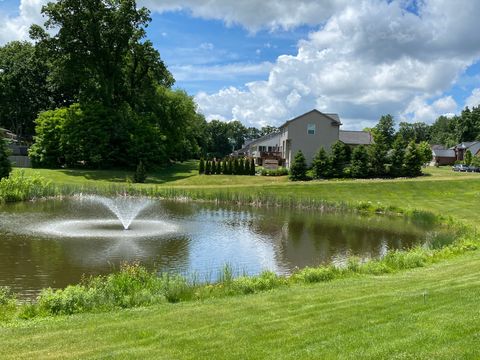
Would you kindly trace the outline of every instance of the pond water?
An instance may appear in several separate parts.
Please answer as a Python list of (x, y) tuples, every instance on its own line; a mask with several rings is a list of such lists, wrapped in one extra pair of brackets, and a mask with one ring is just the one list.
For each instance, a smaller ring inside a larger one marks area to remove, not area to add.
[(195, 274), (199, 280), (214, 281), (223, 267), (228, 264), (239, 274), (255, 274), (267, 269), (282, 274), (289, 274), (296, 268), (332, 263), (343, 264), (348, 256), (355, 255), (363, 259), (380, 257), (390, 249), (404, 249), (426, 242), (439, 232), (432, 224), (416, 223), (401, 217), (367, 216), (345, 213), (219, 206), (210, 204), (166, 201), (152, 201), (150, 205), (141, 211), (127, 231), (122, 224), (102, 203), (80, 201), (76, 199), (63, 199), (0, 206), (0, 286), (9, 286), (23, 298), (33, 298), (44, 287), (61, 288), (81, 280), (83, 275), (105, 274), (114, 271), (124, 262), (137, 262), (151, 269), (186, 274)]

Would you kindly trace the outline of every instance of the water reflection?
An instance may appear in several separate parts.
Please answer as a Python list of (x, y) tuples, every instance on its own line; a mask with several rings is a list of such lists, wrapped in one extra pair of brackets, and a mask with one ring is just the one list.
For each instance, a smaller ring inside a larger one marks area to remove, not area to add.
[[(230, 207), (219, 207), (211, 204), (164, 202), (156, 202), (132, 224), (132, 231), (141, 230), (145, 236), (134, 236), (119, 229), (117, 236), (115, 220), (110, 213), (101, 206), (86, 205), (74, 200), (51, 200), (10, 205), (0, 208), (0, 285), (8, 285), (25, 297), (34, 295), (43, 287), (62, 287), (79, 281), (83, 274), (91, 275), (104, 274), (118, 268), (122, 262), (138, 262), (152, 269), (171, 272), (196, 273), (198, 278), (213, 280), (224, 265), (229, 264), (238, 272), (252, 274), (268, 269), (281, 273), (290, 273), (294, 268), (343, 261), (352, 254), (363, 258), (380, 257), (390, 249), (403, 249), (421, 243), (432, 236), (432, 224), (413, 223), (401, 218), (391, 218), (376, 216), (364, 217), (356, 215), (284, 210), (280, 209), (257, 209)], [(92, 232), (88, 237), (83, 230), (70, 229), (68, 237), (42, 230), (53, 224), (73, 222), (81, 221), (84, 226), (95, 223), (105, 237)], [(163, 224), (164, 230), (150, 233), (144, 231), (150, 223)]]

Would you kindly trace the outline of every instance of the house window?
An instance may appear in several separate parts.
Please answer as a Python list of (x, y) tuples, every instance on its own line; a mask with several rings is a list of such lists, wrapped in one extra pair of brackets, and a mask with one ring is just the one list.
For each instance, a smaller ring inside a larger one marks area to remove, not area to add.
[(307, 133), (310, 135), (315, 135), (316, 125), (314, 124), (308, 124), (307, 129)]

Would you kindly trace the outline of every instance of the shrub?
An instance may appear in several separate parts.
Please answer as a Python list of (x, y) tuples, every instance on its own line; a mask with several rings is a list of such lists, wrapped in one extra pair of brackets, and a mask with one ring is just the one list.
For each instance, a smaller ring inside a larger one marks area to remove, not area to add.
[(0, 286), (0, 306), (8, 305), (13, 304), (16, 302), (16, 298), (14, 294), (12, 293), (10, 287)]
[(284, 176), (289, 174), (288, 169), (287, 169), (283, 167), (280, 167), (274, 170), (266, 169), (263, 168), (260, 173), (263, 176)]
[(12, 202), (28, 200), (36, 198), (55, 195), (56, 189), (50, 184), (52, 183), (38, 174), (34, 174), (31, 176), (26, 176), (24, 171), (18, 171), (9, 176), (8, 178), (4, 178), (0, 180), (0, 201), (7, 202)]
[(391, 268), (395, 270), (409, 269), (413, 268), (422, 267), (426, 264), (427, 260), (427, 254), (421, 249), (414, 250), (409, 251), (394, 251), (388, 252), (384, 259), (386, 265)]
[(199, 174), (204, 174), (205, 172), (205, 162), (203, 158), (201, 158), (199, 164)]
[(306, 174), (307, 170), (306, 160), (301, 150), (299, 150), (295, 156), (290, 168), (290, 179), (293, 181), (307, 180), (307, 176)]
[(253, 277), (244, 276), (234, 279), (231, 283), (231, 288), (235, 293), (248, 294), (254, 293), (260, 291), (270, 290), (286, 283), (285, 277), (283, 278), (270, 271), (264, 271), (259, 276)]
[(307, 267), (301, 270), (294, 275), (295, 279), (308, 283), (324, 282), (328, 281), (333, 280), (338, 272), (338, 270), (333, 267), (329, 266), (330, 267)]
[(140, 161), (137, 166), (134, 176), (134, 182), (137, 183), (144, 183), (147, 177), (146, 172), (146, 170), (142, 161)]

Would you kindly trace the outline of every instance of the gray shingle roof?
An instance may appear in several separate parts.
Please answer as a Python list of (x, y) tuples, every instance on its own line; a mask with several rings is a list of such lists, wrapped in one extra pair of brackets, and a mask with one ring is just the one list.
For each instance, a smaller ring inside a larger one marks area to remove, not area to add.
[(454, 158), (456, 157), (455, 152), (454, 150), (448, 149), (432, 149), (433, 156), (436, 157), (445, 157)]
[(312, 110), (307, 112), (290, 120), (287, 121), (278, 128), (280, 129), (286, 126), (290, 123), (296, 120), (301, 118), (306, 115), (313, 112), (316, 112), (327, 117), (328, 118), (339, 125), (342, 125), (339, 117), (338, 114), (334, 114), (330, 113), (331, 114), (323, 113), (315, 109)]
[(339, 135), (339, 140), (348, 145), (370, 145), (374, 143), (373, 138), (370, 132), (362, 131), (348, 131), (340, 130)]

